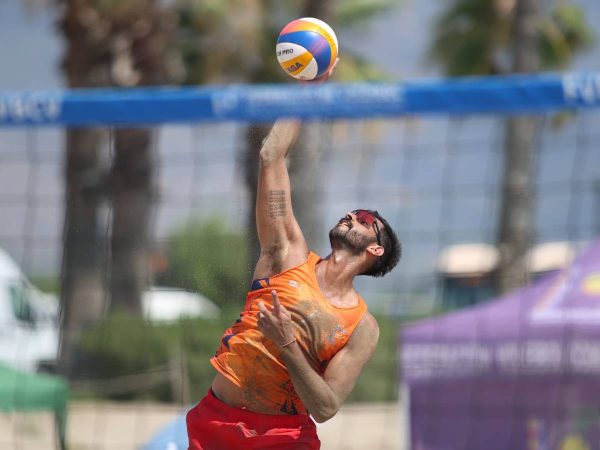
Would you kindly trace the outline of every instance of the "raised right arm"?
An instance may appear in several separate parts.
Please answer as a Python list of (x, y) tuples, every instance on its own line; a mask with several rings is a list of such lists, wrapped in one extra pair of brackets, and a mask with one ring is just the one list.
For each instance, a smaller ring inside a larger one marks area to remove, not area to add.
[[(300, 264), (305, 261), (308, 255), (308, 247), (302, 232), (293, 214), (292, 207), (290, 182), (285, 159), (288, 152), (295, 142), (300, 131), (301, 121), (292, 119), (279, 119), (275, 124), (264, 143), (260, 153), (260, 162), (256, 209), (256, 220), (261, 253), (254, 272), (254, 279), (268, 277)], [(324, 75), (317, 79), (300, 83), (305, 84), (321, 83), (329, 79), (337, 66), (338, 58)]]
[(260, 249), (260, 256), (254, 272), (254, 279), (271, 276), (305, 261), (308, 254), (308, 248), (301, 230), (293, 214), (291, 198), (291, 189), (289, 176), (285, 160), (286, 155), (297, 139), (301, 125), (300, 121), (291, 119), (278, 119), (265, 141), (260, 152), (260, 159), (256, 207), (256, 220)]

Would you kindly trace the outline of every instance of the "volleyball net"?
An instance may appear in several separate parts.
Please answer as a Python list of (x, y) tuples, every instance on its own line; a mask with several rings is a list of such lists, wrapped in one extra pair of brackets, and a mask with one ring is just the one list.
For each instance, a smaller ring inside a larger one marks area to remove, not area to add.
[[(5, 298), (12, 308), (0, 320), (19, 330), (19, 343), (3, 343), (3, 362), (28, 371), (52, 365), (52, 352), (58, 351), (58, 328), (53, 325), (60, 297), (69, 304), (61, 309), (63, 347), (68, 346), (71, 387), (80, 397), (177, 402), (185, 406), (205, 393), (211, 370), (207, 358), (213, 353), (221, 333), (220, 317), (231, 323), (242, 306), (253, 257), (253, 189), (257, 168), (257, 149), (274, 119), (297, 116), (305, 120), (302, 136), (289, 159), (296, 214), (312, 249), (323, 256), (329, 252), (327, 232), (346, 212), (361, 207), (378, 210), (390, 223), (403, 243), (404, 253), (398, 269), (382, 279), (360, 279), (355, 285), (377, 314), (398, 321), (485, 302), (498, 294), (490, 280), (497, 264), (508, 118), (534, 118), (532, 181), (533, 188), (531, 252), (523, 279), (533, 280), (543, 273), (564, 268), (579, 250), (600, 236), (600, 74), (574, 73), (391, 83), (300, 85), (248, 85), (192, 88), (27, 92), (0, 92), (0, 246), (17, 265), (6, 264)], [(150, 439), (144, 406), (135, 415), (136, 436), (105, 433), (108, 424), (89, 421), (78, 426), (102, 448), (135, 448)], [(370, 401), (397, 399), (401, 382), (395, 377), (391, 386), (369, 398), (374, 388), (359, 383), (356, 399)], [(391, 352), (378, 355), (371, 364), (395, 371), (395, 336)], [(385, 448), (394, 437), (371, 435), (370, 446)], [(418, 355), (409, 364), (430, 363), (444, 371), (444, 358), (434, 361)], [(336, 439), (340, 448), (349, 446), (341, 432)], [(56, 342), (55, 348), (43, 348), (42, 342)], [(71, 442), (82, 443), (72, 430)], [(426, 412), (440, 411), (440, 406), (432, 405)], [(140, 323), (130, 321), (132, 315), (142, 318)]]

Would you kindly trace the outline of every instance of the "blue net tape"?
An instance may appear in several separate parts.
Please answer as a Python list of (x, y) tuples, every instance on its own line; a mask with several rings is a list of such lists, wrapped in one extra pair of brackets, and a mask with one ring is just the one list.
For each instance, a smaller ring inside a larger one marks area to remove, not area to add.
[(569, 73), (494, 77), (477, 77), (393, 83), (358, 83), (348, 84), (330, 83), (319, 85), (242, 85), (180, 88), (170, 87), (126, 89), (93, 89), (85, 90), (0, 92), (0, 126), (55, 125), (59, 126), (146, 125), (165, 123), (185, 123), (207, 121), (270, 121), (277, 118), (294, 116), (309, 119), (321, 119), (383, 117), (423, 114), (514, 114), (547, 113), (564, 109), (600, 108), (600, 73)]

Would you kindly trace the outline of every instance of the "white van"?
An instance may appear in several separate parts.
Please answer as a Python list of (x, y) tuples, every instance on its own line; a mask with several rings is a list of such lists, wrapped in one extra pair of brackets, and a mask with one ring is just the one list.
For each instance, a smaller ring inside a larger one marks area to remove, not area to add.
[(0, 361), (20, 370), (37, 371), (43, 368), (54, 367), (57, 357), (59, 337), (58, 330), (58, 299), (53, 295), (44, 293), (30, 283), (14, 260), (4, 250), (0, 249)]

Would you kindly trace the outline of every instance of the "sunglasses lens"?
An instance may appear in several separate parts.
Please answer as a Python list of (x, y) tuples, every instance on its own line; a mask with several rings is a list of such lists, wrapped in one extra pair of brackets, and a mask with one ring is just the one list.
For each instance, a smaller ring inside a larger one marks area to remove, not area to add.
[(358, 221), (364, 222), (370, 226), (375, 222), (375, 216), (370, 211), (364, 210), (356, 210), (352, 213), (356, 215)]

